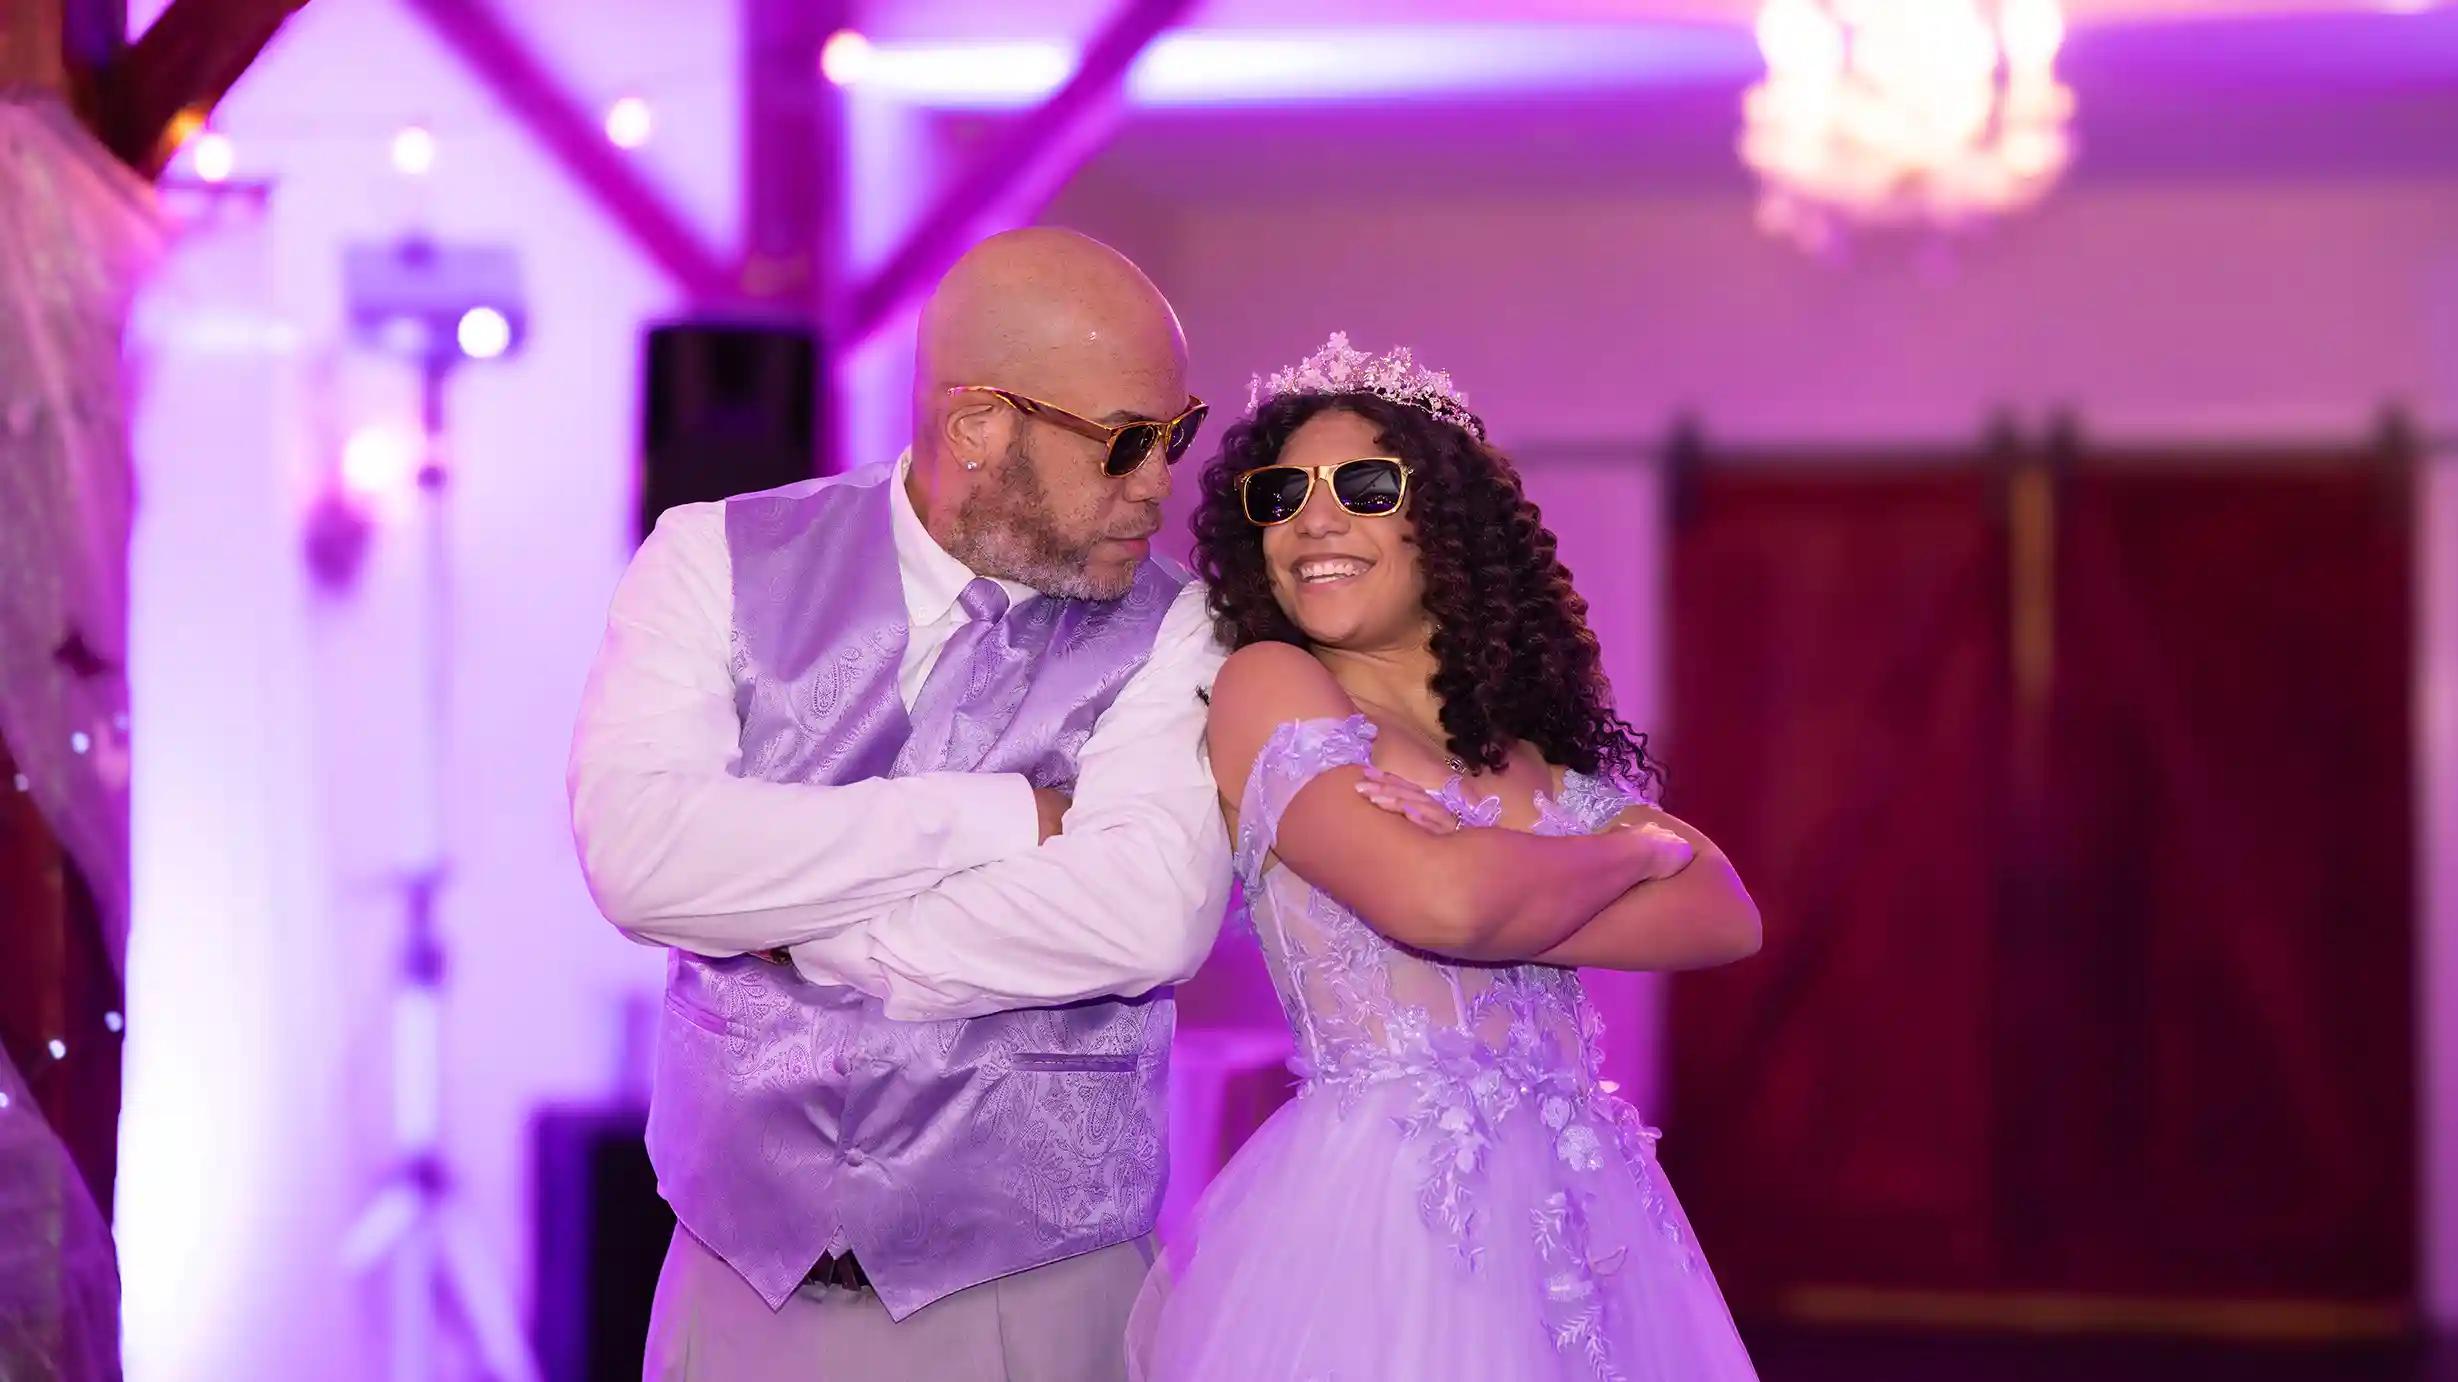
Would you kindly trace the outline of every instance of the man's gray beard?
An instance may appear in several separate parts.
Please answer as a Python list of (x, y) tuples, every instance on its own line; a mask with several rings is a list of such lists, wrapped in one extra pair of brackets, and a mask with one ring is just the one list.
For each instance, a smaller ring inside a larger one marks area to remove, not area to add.
[(978, 574), (1016, 582), (1052, 597), (1108, 601), (1122, 597), (1133, 587), (1134, 569), (1113, 581), (1103, 581), (1090, 570), (1093, 543), (1073, 547), (1055, 527), (1047, 495), (1022, 437), (992, 471), (997, 488), (975, 490), (958, 508), (955, 527), (956, 549), (952, 553)]

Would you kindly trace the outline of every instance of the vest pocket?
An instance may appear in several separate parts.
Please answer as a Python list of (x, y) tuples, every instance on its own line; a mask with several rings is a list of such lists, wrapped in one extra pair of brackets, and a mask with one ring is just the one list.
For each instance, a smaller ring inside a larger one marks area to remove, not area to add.
[(671, 1015), (706, 1032), (721, 1037), (734, 1036), (726, 1017), (689, 1001), (669, 990), (665, 997), (665, 1009)]
[(1142, 1058), (1135, 1054), (1088, 1054), (1045, 1052), (1018, 1052), (1011, 1057), (1011, 1068), (1017, 1071), (1045, 1073), (1103, 1073), (1134, 1074), (1141, 1068)]

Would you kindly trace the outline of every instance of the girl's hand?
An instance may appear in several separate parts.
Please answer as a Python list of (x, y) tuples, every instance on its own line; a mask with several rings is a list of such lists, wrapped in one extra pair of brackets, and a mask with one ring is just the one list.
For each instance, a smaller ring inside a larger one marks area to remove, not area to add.
[(1627, 842), (1640, 852), (1638, 881), (1657, 881), (1677, 875), (1691, 863), (1695, 852), (1689, 841), (1676, 832), (1652, 822), (1636, 825), (1625, 822), (1614, 827), (1616, 831), (1627, 832), (1636, 837)]

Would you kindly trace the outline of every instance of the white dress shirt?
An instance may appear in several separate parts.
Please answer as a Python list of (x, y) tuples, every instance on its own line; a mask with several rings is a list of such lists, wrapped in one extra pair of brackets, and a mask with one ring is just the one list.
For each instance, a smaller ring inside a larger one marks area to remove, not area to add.
[[(1221, 663), (1199, 584), (1191, 582), (1165, 614), (1152, 655), (1098, 720), (1079, 757), (1079, 778), (1062, 834), (1040, 843), (1036, 800), (1022, 775), (939, 773), (826, 786), (736, 778), (741, 729), (729, 661), (733, 626), (731, 570), (722, 503), (668, 510), (622, 576), (577, 724), (567, 777), (583, 871), (602, 912), (633, 939), (717, 957), (785, 947), (804, 977), (877, 996), (894, 1019), (945, 1018), (1142, 992), (1189, 977), (1210, 951), (1228, 889), (1228, 847), (1203, 742), (1205, 691)], [(931, 538), (904, 491), (909, 457), (890, 483), (894, 542), (910, 629), (897, 683), (909, 709), (946, 641), (968, 620), (956, 599), (975, 575)], [(1002, 582), (1014, 602), (1040, 597)]]

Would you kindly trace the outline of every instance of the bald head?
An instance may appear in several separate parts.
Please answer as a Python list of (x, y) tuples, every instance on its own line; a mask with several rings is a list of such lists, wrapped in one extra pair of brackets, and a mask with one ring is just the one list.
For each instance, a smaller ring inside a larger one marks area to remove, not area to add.
[(946, 390), (964, 385), (989, 385), (1040, 398), (1105, 421), (1101, 413), (1128, 406), (1124, 395), (1143, 395), (1167, 417), (1182, 401), (1186, 351), (1177, 321), (1164, 296), (1132, 262), (1107, 246), (1070, 230), (1035, 227), (995, 235), (975, 246), (946, 275), (922, 310), (917, 343), (916, 440), (927, 434), (924, 419), (943, 410)]
[(1158, 453), (1128, 476), (1105, 474), (1106, 442), (1041, 410), (1031, 416), (982, 389), (1002, 390), (1104, 426), (1176, 419), (1188, 409), (1185, 343), (1174, 314), (1157, 288), (1126, 257), (1088, 237), (1056, 228), (1030, 228), (991, 237), (968, 252), (943, 279), (921, 313), (916, 351), (913, 466), (907, 490), (934, 539), (976, 572), (1079, 598), (1115, 598), (1131, 585), (1171, 487), (1168, 465)]

